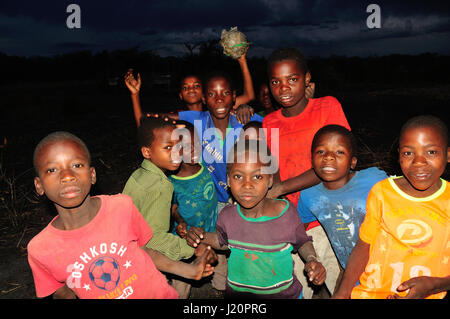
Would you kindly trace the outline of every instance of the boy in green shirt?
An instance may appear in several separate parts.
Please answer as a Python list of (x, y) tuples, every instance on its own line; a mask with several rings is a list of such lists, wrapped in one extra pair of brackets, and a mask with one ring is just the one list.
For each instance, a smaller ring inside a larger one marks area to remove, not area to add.
[[(177, 146), (179, 139), (173, 139), (172, 134), (175, 127), (172, 123), (158, 118), (144, 118), (138, 130), (138, 145), (144, 158), (142, 165), (131, 174), (122, 192), (132, 197), (133, 202), (153, 230), (153, 238), (147, 243), (147, 247), (158, 251), (173, 260), (187, 259), (204, 251), (207, 245), (195, 250), (187, 244), (186, 240), (169, 232), (170, 226), (171, 206), (173, 187), (165, 173), (177, 170), (181, 162), (181, 156), (172, 156), (179, 153), (172, 150)], [(179, 293), (180, 298), (187, 298), (190, 289), (185, 286), (180, 290), (174, 287)], [(213, 261), (216, 257), (213, 251), (208, 261)]]

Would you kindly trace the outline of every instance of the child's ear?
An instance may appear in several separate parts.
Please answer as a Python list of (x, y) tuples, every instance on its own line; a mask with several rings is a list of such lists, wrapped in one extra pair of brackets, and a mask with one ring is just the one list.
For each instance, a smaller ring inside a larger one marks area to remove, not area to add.
[(44, 190), (41, 182), (39, 177), (35, 177), (34, 180), (35, 189), (37, 193), (41, 196), (44, 195)]
[(183, 100), (183, 97), (180, 91), (179, 96), (180, 100)]
[(201, 99), (203, 104), (207, 105), (206, 104), (206, 100), (204, 94), (203, 94)]
[(91, 179), (91, 183), (93, 186), (96, 182), (96, 172), (94, 167), (90, 167)]
[(236, 101), (236, 91), (233, 91), (232, 95), (233, 101), (234, 104)]
[(273, 185), (273, 174), (270, 174), (269, 181), (269, 188), (268, 186), (269, 190)]
[(311, 80), (311, 76), (310, 72), (306, 72), (305, 77), (305, 82), (306, 86), (309, 86), (309, 84)]
[(357, 162), (357, 158), (354, 156), (353, 155), (351, 162), (351, 166), (350, 166), (352, 170), (354, 170), (356, 166)]
[(152, 159), (151, 158), (151, 151), (150, 147), (146, 146), (142, 146), (141, 148), (141, 152), (144, 158), (148, 160)]

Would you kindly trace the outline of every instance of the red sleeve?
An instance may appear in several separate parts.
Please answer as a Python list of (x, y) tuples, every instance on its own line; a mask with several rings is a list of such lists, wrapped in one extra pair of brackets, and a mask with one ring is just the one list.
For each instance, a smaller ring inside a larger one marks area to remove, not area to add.
[(341, 105), (339, 101), (335, 98), (330, 96), (331, 97), (327, 97), (331, 106), (328, 109), (328, 116), (325, 123), (324, 122), (324, 126), (326, 125), (335, 124), (340, 125), (350, 130), (352, 130), (351, 129), (345, 115)]

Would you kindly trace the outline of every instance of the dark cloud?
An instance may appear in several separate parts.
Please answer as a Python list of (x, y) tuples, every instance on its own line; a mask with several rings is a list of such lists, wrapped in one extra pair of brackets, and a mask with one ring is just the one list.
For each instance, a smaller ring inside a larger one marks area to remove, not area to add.
[[(102, 0), (90, 1), (86, 0), (30, 1), (17, 0), (0, 2), (0, 46), (3, 53), (19, 55), (49, 55), (81, 49), (110, 50), (137, 46), (167, 55), (181, 55), (187, 53), (183, 43), (196, 43), (219, 38), (222, 30), (235, 26), (246, 33), (252, 44), (249, 55), (265, 55), (278, 46), (288, 45), (301, 47), (313, 54), (327, 55), (336, 53), (350, 55), (376, 51), (356, 47), (354, 45), (371, 46), (385, 52), (419, 53), (426, 50), (419, 41), (425, 40), (437, 53), (449, 54), (450, 16), (449, 4), (436, 1), (376, 1), (381, 9), (382, 29), (367, 29), (366, 22), (368, 15), (365, 8), (374, 1), (348, 1), (327, 0), (323, 1), (303, 0), (220, 0), (213, 1), (199, 0), (106, 1)], [(66, 8), (71, 2), (81, 6), (81, 29), (69, 30), (66, 26)], [(381, 47), (381, 43), (389, 43), (390, 48)], [(389, 39), (404, 39), (396, 44)]]

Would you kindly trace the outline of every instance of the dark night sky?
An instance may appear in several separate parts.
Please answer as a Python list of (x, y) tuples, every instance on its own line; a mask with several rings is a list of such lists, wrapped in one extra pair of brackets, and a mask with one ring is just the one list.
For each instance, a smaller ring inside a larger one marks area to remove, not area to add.
[[(275, 48), (282, 46), (295, 46), (308, 55), (326, 57), (332, 54), (350, 56), (366, 56), (396, 54), (416, 54), (431, 52), (446, 55), (450, 54), (450, 13), (448, 1), (344, 1), (330, 0), (316, 1), (304, 0), (197, 0), (107, 1), (101, 0), (41, 1), (7, 0), (0, 2), (0, 52), (10, 55), (28, 56), (39, 55), (46, 56), (82, 50), (100, 51), (122, 49), (138, 46), (140, 50), (151, 50), (163, 56), (172, 55), (180, 56), (187, 53), (184, 44), (220, 38), (221, 30), (236, 26), (246, 34), (251, 44), (248, 56), (266, 56)], [(77, 3), (81, 9), (81, 29), (69, 29), (66, 25), (66, 7), (71, 3)], [(366, 25), (367, 14), (366, 7), (371, 3), (377, 3), (381, 9), (381, 29), (369, 29)]]

